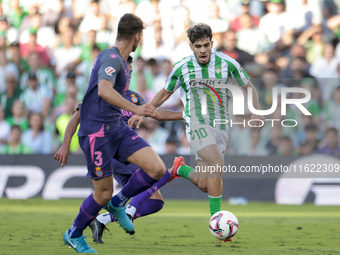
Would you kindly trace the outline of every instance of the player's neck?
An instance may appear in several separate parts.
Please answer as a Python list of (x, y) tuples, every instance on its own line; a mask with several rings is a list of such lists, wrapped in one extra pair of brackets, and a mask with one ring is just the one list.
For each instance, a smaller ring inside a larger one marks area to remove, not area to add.
[(116, 47), (119, 51), (120, 55), (126, 60), (127, 60), (129, 55), (132, 51), (133, 43), (133, 41), (120, 40), (121, 41), (116, 41), (115, 45), (113, 46)]

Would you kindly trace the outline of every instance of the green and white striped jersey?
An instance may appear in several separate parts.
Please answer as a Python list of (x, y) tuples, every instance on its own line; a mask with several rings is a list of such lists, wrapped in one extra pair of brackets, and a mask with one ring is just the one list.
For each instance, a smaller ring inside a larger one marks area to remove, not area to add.
[[(164, 88), (168, 91), (173, 92), (181, 87), (181, 99), (185, 108), (183, 116), (188, 126), (192, 123), (198, 123), (202, 125), (209, 125), (214, 127), (214, 120), (219, 119), (223, 119), (228, 120), (229, 116), (228, 107), (228, 100), (229, 98), (228, 89), (224, 88), (214, 88), (218, 84), (236, 84), (241, 87), (245, 86), (249, 82), (249, 77), (238, 62), (224, 53), (218, 51), (212, 50), (209, 64), (202, 66), (197, 60), (194, 54), (183, 59), (175, 64), (173, 69), (166, 82)], [(220, 130), (227, 130), (226, 125), (219, 125)], [(202, 108), (202, 102), (206, 100), (207, 109)]]

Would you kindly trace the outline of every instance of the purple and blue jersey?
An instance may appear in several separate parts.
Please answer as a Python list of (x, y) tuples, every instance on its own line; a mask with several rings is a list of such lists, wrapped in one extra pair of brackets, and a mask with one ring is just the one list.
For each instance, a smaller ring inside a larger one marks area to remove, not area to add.
[(98, 85), (101, 80), (108, 80), (114, 84), (114, 89), (124, 97), (128, 89), (130, 80), (130, 73), (127, 62), (121, 56), (117, 48), (113, 47), (100, 53), (94, 63), (88, 88), (83, 100), (81, 115), (80, 114), (81, 122), (80, 128), (77, 136), (84, 137), (95, 133), (100, 130), (104, 130), (104, 135), (109, 135), (115, 133), (119, 126), (120, 126), (122, 114), (120, 108), (109, 103), (100, 97), (98, 95)]

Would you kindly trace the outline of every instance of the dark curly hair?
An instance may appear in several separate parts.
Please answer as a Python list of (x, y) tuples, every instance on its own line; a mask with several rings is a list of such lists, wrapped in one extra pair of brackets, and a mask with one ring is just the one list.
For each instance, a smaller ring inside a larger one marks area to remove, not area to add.
[(202, 23), (199, 23), (190, 28), (186, 31), (188, 37), (191, 43), (194, 44), (196, 41), (207, 38), (211, 41), (212, 39), (212, 31), (211, 27), (206, 24)]

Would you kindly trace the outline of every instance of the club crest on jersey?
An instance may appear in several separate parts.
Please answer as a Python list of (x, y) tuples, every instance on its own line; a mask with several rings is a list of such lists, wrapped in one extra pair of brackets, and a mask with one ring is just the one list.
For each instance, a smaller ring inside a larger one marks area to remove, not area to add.
[(216, 73), (219, 74), (221, 73), (221, 68), (220, 67), (216, 67), (215, 70)]
[(116, 71), (113, 67), (109, 66), (105, 69), (105, 73), (106, 71), (107, 75), (112, 76), (112, 72), (113, 73)]
[(138, 102), (138, 98), (133, 94), (131, 96), (131, 100), (133, 103), (137, 103)]

